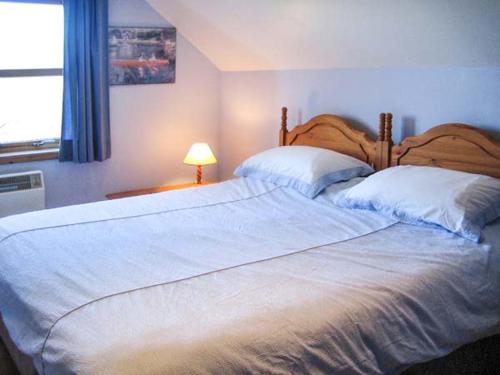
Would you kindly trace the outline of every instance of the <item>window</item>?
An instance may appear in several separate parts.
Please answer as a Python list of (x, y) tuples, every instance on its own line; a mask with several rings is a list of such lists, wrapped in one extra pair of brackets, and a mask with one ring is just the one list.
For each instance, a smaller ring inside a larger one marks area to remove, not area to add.
[(41, 159), (56, 158), (61, 130), (63, 81), (62, 77), (64, 21), (62, 5), (53, 0), (26, 1), (0, 2), (0, 163)]

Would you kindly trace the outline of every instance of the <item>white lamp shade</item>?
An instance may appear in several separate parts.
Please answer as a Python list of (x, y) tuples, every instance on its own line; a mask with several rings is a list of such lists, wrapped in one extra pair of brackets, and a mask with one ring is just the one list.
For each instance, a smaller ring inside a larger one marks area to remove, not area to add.
[(189, 151), (184, 160), (184, 163), (190, 165), (202, 165), (215, 164), (217, 161), (212, 151), (207, 143), (194, 143), (191, 147)]

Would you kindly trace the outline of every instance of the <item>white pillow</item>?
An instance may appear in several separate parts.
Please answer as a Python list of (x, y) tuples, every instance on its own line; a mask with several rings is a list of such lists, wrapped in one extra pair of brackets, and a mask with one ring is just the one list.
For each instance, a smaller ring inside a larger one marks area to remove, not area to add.
[(257, 154), (244, 161), (234, 172), (235, 176), (257, 178), (280, 185), (293, 188), (310, 198), (314, 197), (329, 185), (341, 181), (345, 181), (355, 177), (364, 176), (375, 172), (369, 165), (357, 159), (328, 149), (306, 146), (280, 146)]
[(374, 210), (407, 223), (416, 224), (420, 223), (435, 224), (463, 237), (475, 241), (479, 241), (482, 228), (488, 223), (500, 217), (500, 179), (479, 175), (432, 167), (400, 166), (383, 170), (367, 178), (359, 184), (338, 194), (332, 201), (342, 207)]

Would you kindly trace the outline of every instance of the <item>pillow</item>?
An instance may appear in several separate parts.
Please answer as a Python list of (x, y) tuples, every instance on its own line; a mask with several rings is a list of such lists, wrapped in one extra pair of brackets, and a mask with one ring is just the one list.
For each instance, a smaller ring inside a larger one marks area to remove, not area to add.
[(256, 178), (283, 186), (293, 188), (309, 198), (313, 198), (328, 186), (336, 182), (348, 180), (355, 177), (371, 174), (374, 170), (367, 164), (357, 159), (331, 150), (307, 146), (280, 146), (257, 154), (244, 161), (234, 172), (235, 176)]
[(486, 224), (500, 217), (500, 179), (479, 175), (433, 167), (403, 166), (398, 166), (381, 171), (367, 178), (359, 184), (338, 194), (332, 201), (342, 207), (367, 209), (377, 211), (384, 215), (412, 224), (424, 223), (437, 225), (463, 237), (474, 241), (479, 242), (481, 230)]

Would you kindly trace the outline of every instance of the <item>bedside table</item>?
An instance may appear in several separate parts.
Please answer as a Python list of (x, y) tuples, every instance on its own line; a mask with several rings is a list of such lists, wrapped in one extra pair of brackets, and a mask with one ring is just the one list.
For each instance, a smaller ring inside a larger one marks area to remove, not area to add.
[(189, 188), (206, 186), (217, 183), (216, 181), (207, 181), (200, 184), (194, 183), (196, 182), (178, 184), (172, 185), (168, 185), (156, 187), (141, 189), (127, 191), (114, 193), (106, 194), (106, 199), (117, 199), (136, 196), (150, 194), (167, 191)]

